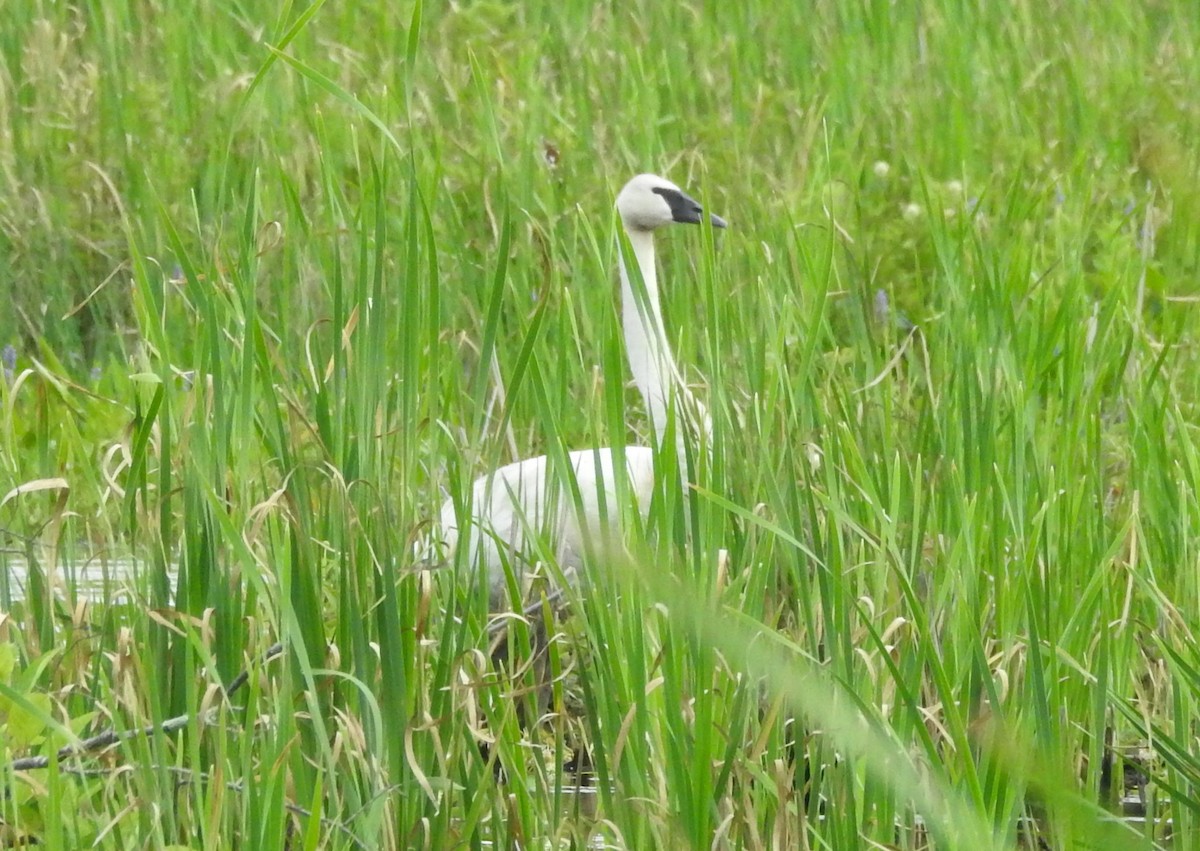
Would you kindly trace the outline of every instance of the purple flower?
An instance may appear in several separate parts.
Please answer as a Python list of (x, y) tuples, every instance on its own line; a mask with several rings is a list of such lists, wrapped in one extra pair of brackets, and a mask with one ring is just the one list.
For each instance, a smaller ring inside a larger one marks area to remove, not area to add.
[(15, 368), (17, 355), (17, 351), (11, 343), (5, 345), (0, 351), (0, 362), (6, 370), (11, 371)]
[(882, 289), (877, 289), (873, 301), (873, 317), (876, 322), (885, 326), (889, 324), (898, 329), (905, 332), (913, 330), (915, 325), (902, 311), (893, 309), (886, 291)]
[(879, 289), (875, 292), (873, 307), (874, 318), (876, 322), (882, 324), (887, 321), (890, 311), (889, 298), (887, 292), (883, 289)]

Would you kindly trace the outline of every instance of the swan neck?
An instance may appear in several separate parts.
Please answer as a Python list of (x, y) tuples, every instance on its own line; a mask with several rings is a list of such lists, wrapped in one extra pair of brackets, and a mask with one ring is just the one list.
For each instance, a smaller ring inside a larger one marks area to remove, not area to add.
[(635, 382), (643, 397), (660, 446), (666, 431), (670, 396), (678, 371), (671, 354), (664, 332), (658, 288), (654, 242), (652, 232), (627, 228), (628, 241), (632, 250), (636, 277), (631, 277), (623, 257), (621, 263), (622, 311), (627, 353)]

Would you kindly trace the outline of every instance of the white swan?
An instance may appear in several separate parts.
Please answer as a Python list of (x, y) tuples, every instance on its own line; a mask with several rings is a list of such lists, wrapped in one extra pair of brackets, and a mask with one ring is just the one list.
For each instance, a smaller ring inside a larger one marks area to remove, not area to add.
[[(505, 561), (520, 576), (524, 565), (538, 560), (528, 555), (533, 536), (544, 535), (565, 577), (570, 577), (579, 569), (588, 545), (599, 546), (606, 542), (609, 529), (622, 515), (614, 472), (614, 449), (578, 450), (568, 454), (580, 495), (579, 511), (545, 455), (509, 464), (475, 480), (470, 497), (470, 519), (461, 523), (453, 500), (446, 500), (441, 509), (442, 540), (451, 553), (467, 526), (468, 564), (486, 568), (492, 610), (503, 609), (506, 596)], [(659, 446), (665, 438), (672, 400), (680, 418), (693, 424), (691, 434), (708, 433), (708, 414), (684, 385), (664, 334), (658, 291), (653, 231), (670, 223), (700, 224), (704, 212), (699, 204), (667, 179), (644, 173), (627, 182), (615, 202), (641, 279), (631, 279), (622, 256), (620, 264), (623, 334), (634, 381), (644, 398)], [(624, 448), (629, 493), (644, 517), (654, 488), (654, 449), (644, 446), (628, 446)], [(684, 428), (677, 428), (680, 469), (687, 469), (682, 460)], [(723, 228), (727, 225), (718, 215), (707, 215), (713, 227)]]

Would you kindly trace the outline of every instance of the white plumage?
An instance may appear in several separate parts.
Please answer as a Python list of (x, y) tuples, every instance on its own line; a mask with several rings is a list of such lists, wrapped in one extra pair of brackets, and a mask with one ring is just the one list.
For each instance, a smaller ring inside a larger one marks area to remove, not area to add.
[[(577, 450), (568, 454), (579, 492), (580, 512), (545, 455), (509, 464), (477, 479), (472, 485), (469, 521), (461, 523), (452, 500), (446, 500), (441, 509), (442, 538), (449, 552), (458, 544), (464, 526), (468, 527), (468, 563), (486, 568), (493, 609), (502, 608), (505, 597), (505, 561), (520, 575), (525, 565), (537, 560), (533, 545), (539, 536), (548, 542), (563, 573), (570, 579), (580, 566), (588, 546), (603, 547), (617, 528), (624, 509), (619, 500), (612, 448)], [(681, 465), (684, 434), (707, 434), (709, 425), (706, 410), (686, 389), (665, 337), (659, 301), (653, 232), (663, 225), (674, 223), (699, 224), (704, 210), (674, 183), (647, 173), (630, 180), (618, 195), (617, 206), (640, 277), (631, 279), (623, 256), (620, 267), (623, 335), (634, 380), (645, 401), (659, 446), (665, 437), (672, 401), (684, 428), (676, 428)], [(636, 500), (637, 511), (646, 514), (654, 487), (654, 451), (646, 446), (626, 446), (624, 453), (629, 484), (624, 496)], [(713, 227), (725, 227), (725, 222), (716, 215), (708, 215)]]

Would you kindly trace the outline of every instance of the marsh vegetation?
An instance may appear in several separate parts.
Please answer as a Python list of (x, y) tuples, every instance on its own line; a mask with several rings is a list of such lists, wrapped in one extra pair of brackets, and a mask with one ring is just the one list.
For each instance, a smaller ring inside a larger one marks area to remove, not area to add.
[[(1200, 613), (1200, 144), (1200, 7), (1193, 3), (627, 3), (192, 3), (0, 3), (0, 529), (0, 846), (258, 848), (1192, 848), (1200, 846)], [(728, 232), (675, 232), (659, 243), (666, 330), (688, 381), (712, 417), (712, 447), (684, 476), (668, 451), (648, 510), (554, 622), (546, 666), (523, 664), (530, 628), (520, 617), (503, 622), (517, 652), (497, 671), (487, 596), (463, 558), (427, 559), (421, 549), (444, 498), (461, 499), (475, 476), (523, 457), (648, 442), (651, 428), (625, 364), (617, 299), (615, 191), (641, 171), (664, 173), (730, 221)], [(12, 768), (110, 729), (117, 742), (20, 771)], [(540, 667), (553, 680), (542, 724), (519, 724), (537, 711)], [(1142, 820), (1121, 819), (1126, 794), (1144, 799)], [(571, 796), (582, 771), (591, 797)]]

